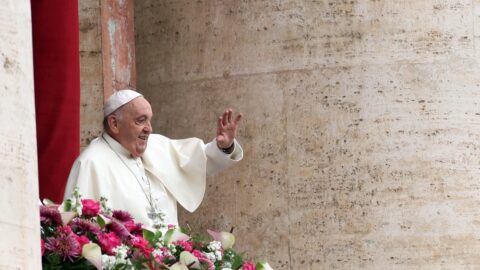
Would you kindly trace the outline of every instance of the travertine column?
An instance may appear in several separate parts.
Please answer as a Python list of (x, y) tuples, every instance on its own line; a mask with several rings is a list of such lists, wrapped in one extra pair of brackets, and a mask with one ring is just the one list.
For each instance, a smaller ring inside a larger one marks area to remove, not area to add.
[(103, 106), (104, 100), (110, 96), (113, 91), (136, 85), (135, 52), (133, 17), (133, 0), (80, 0), (79, 5), (80, 55), (81, 68), (80, 72), (81, 80), (81, 149), (85, 148), (93, 138), (97, 137), (102, 130)]
[(0, 232), (1, 236), (0, 245), (0, 269), (41, 269), (38, 199), (38, 182), (34, 99), (32, 42), (30, 1), (25, 0), (9, 1), (0, 5), (0, 134)]
[(80, 62), (80, 96), (81, 100), (80, 117), (80, 143), (82, 150), (102, 131), (103, 105), (104, 99), (103, 78), (102, 51), (101, 11), (100, 0), (78, 0), (79, 10), (79, 32)]
[(137, 58), (138, 84), (151, 99), (155, 115), (154, 130), (172, 137), (198, 136), (209, 141), (215, 134), (215, 117), (226, 107), (232, 106), (246, 113), (238, 136), (245, 148), (245, 160), (235, 168), (210, 179), (205, 200), (196, 214), (183, 214), (181, 220), (199, 231), (209, 228), (226, 230), (235, 225), (238, 237), (237, 247), (256, 257), (268, 258), (275, 269), (479, 269), (480, 225), (480, 56), (479, 52), (480, 4), (479, 0), (411, 1), (384, 0), (372, 1), (295, 0), (277, 1), (218, 1), (165, 1), (145, 0), (136, 2)]
[(113, 91), (123, 89), (129, 86), (135, 87), (136, 81), (135, 58), (134, 33), (134, 7), (133, 0), (101, 0), (102, 44), (103, 65), (104, 87), (104, 95), (105, 99), (109, 97)]

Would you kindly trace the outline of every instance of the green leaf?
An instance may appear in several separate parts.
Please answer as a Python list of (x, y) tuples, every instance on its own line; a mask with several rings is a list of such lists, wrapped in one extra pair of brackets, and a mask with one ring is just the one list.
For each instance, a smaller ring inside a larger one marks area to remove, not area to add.
[(155, 233), (145, 228), (143, 230), (143, 238), (147, 240), (151, 245), (154, 245), (155, 243)]
[(100, 227), (104, 228), (106, 224), (105, 220), (104, 219), (101, 215), (98, 215), (96, 219), (97, 222)]
[(161, 238), (163, 234), (162, 235), (162, 231), (158, 230), (155, 234), (155, 242), (158, 242)]
[(72, 210), (72, 203), (71, 199), (68, 199), (64, 201), (62, 205), (63, 205), (63, 209), (66, 213), (67, 212)]
[(174, 231), (173, 230), (173, 229), (169, 230), (165, 233), (164, 239), (164, 241), (166, 244), (170, 243), (170, 241)]
[(235, 253), (232, 261), (232, 269), (239, 269), (243, 264), (243, 260), (242, 256)]
[(112, 220), (109, 218), (101, 214), (97, 215), (100, 217), (101, 217), (104, 223), (103, 227), (104, 226), (112, 223)]

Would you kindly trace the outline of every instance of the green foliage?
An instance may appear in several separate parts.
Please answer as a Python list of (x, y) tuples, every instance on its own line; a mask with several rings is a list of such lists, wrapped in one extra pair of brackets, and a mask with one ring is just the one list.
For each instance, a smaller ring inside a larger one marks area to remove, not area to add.
[(42, 269), (45, 270), (96, 270), (96, 269), (93, 265), (83, 258), (79, 258), (75, 260), (71, 261), (63, 261), (61, 257), (55, 254), (51, 253), (42, 257)]

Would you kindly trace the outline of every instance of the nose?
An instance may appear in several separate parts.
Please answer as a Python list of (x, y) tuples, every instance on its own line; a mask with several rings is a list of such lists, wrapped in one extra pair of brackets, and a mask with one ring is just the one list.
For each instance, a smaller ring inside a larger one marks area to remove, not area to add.
[(144, 132), (149, 133), (153, 132), (152, 131), (152, 129), (151, 122), (149, 121), (147, 121), (145, 126), (144, 127)]

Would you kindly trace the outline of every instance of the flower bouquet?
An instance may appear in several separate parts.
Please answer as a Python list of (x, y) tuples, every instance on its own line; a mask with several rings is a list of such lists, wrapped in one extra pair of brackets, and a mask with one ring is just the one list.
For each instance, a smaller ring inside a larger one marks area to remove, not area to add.
[(255, 262), (243, 260), (243, 256), (232, 249), (235, 239), (234, 235), (230, 232), (217, 232), (208, 230), (211, 240), (199, 235), (193, 235), (188, 230), (174, 226), (159, 225), (154, 229), (146, 229), (141, 223), (136, 223), (128, 212), (120, 210), (112, 210), (107, 207), (107, 200), (103, 198), (99, 201), (88, 199), (83, 199), (76, 190), (72, 199), (67, 200), (60, 206), (52, 204), (47, 200), (40, 207), (42, 265), (44, 270), (68, 269), (104, 269), (108, 270), (139, 269), (187, 270), (191, 269), (206, 270), (267, 270), (272, 269), (266, 262)]

